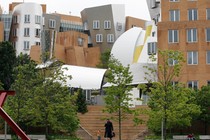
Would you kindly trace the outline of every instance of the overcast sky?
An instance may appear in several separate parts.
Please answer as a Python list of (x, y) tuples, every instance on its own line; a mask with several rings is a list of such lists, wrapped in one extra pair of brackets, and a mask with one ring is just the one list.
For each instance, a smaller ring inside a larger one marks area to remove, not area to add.
[(47, 6), (47, 13), (52, 13), (56, 11), (57, 13), (66, 14), (70, 14), (74, 16), (79, 16), (80, 18), (80, 13), (83, 9), (91, 7), (99, 6), (109, 4), (125, 4), (125, 12), (126, 16), (130, 16), (142, 19), (149, 20), (150, 20), (149, 12), (148, 11), (147, 7), (146, 0), (21, 0), (0, 0), (0, 4), (2, 8), (3, 6), (3, 11), (7, 11), (5, 12), (8, 13), (8, 8), (10, 3), (15, 2), (34, 2), (40, 4), (46, 4)]

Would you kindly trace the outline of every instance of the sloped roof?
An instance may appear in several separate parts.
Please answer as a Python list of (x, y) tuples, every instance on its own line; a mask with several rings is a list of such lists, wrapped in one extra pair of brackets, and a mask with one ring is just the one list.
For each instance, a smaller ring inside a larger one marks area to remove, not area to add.
[(72, 76), (72, 78), (71, 80), (67, 80), (66, 85), (72, 87), (76, 88), (89, 89), (100, 89), (106, 69), (93, 68), (87, 67), (78, 66), (68, 65), (63, 65), (62, 68), (64, 72), (64, 75)]

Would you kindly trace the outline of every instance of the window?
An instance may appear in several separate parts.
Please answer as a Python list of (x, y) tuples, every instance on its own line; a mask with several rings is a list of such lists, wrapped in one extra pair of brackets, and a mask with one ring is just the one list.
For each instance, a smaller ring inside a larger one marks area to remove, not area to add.
[(198, 14), (197, 9), (189, 9), (188, 12), (188, 17), (189, 21), (197, 20), (198, 18)]
[(208, 80), (207, 83), (208, 86), (210, 86), (210, 80)]
[(80, 37), (78, 39), (78, 46), (83, 46), (84, 42), (84, 39)]
[(111, 29), (111, 21), (109, 20), (105, 20), (104, 23), (104, 29)]
[(35, 37), (40, 37), (40, 29), (36, 28), (35, 31)]
[(210, 42), (210, 28), (206, 28), (206, 41), (209, 42)]
[(14, 29), (13, 30), (13, 37), (17, 37), (17, 30), (19, 29), (16, 28)]
[(198, 81), (188, 81), (188, 88), (197, 89), (198, 89)]
[(14, 15), (13, 18), (13, 23), (16, 24), (18, 23), (18, 15)]
[(170, 21), (179, 21), (180, 19), (180, 11), (178, 10), (170, 10)]
[(100, 29), (100, 21), (98, 20), (94, 20), (93, 23), (93, 29)]
[(24, 50), (29, 50), (29, 41), (24, 41)]
[(178, 35), (178, 30), (169, 30), (168, 33), (168, 42), (171, 43), (178, 43), (179, 33)]
[(41, 16), (35, 15), (35, 24), (41, 24)]
[(156, 42), (149, 42), (148, 45), (148, 55), (155, 55), (156, 53)]
[(26, 37), (30, 36), (30, 29), (28, 28), (24, 28), (24, 36)]
[(207, 64), (210, 64), (210, 51), (207, 51), (206, 58)]
[(193, 42), (197, 42), (197, 29), (195, 28), (191, 28), (193, 29), (187, 29), (187, 41), (192, 43)]
[(210, 20), (210, 8), (207, 8), (206, 11), (207, 18), (206, 16), (207, 20)]
[(178, 81), (171, 81), (172, 86), (176, 86), (178, 83)]
[(107, 42), (109, 43), (113, 43), (114, 41), (114, 35), (112, 34), (107, 34)]
[(103, 35), (101, 34), (96, 34), (96, 42), (101, 43), (99, 42), (103, 42)]
[(122, 29), (122, 23), (117, 22), (117, 26), (116, 24), (117, 28), (117, 31), (121, 31)]
[(50, 19), (49, 22), (49, 28), (55, 28), (56, 26), (56, 21), (54, 19)]
[(25, 23), (30, 23), (30, 15), (25, 15), (24, 20)]
[(196, 51), (191, 51), (187, 52), (187, 61), (189, 65), (193, 65), (198, 64), (198, 52)]
[(40, 42), (35, 42), (35, 45), (40, 46)]

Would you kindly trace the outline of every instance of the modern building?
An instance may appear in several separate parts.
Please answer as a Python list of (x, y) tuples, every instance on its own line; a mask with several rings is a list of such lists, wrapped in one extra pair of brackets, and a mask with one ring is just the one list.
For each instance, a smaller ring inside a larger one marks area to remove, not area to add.
[(210, 84), (210, 24), (210, 0), (161, 0), (161, 22), (158, 23), (158, 48), (161, 50), (177, 50), (183, 52), (186, 61), (184, 65), (179, 78), (172, 80), (186, 84), (187, 87), (196, 89), (200, 88), (204, 85)]
[(89, 35), (88, 45), (89, 47), (96, 46), (100, 47), (101, 52), (104, 52), (111, 49), (114, 43), (119, 37), (119, 36), (125, 32), (125, 6), (121, 4), (111, 4), (109, 5), (100, 6), (96, 7), (86, 8), (82, 11), (81, 10), (81, 15), (84, 27), (85, 32)]
[(11, 34), (10, 39), (15, 49), (16, 47), (16, 55), (19, 55), (20, 53), (27, 54), (29, 55), (31, 46), (34, 45), (40, 44), (41, 40), (41, 38), (40, 34), (43, 29), (42, 30), (43, 26), (42, 25), (43, 21), (42, 14), (43, 14), (41, 5), (33, 3), (21, 3), (23, 4), (19, 4), (14, 7), (12, 15), (13, 16), (12, 23)]

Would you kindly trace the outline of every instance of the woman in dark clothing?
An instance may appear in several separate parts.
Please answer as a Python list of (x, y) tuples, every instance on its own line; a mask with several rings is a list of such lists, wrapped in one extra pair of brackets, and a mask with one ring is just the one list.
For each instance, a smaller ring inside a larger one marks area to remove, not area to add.
[(105, 132), (104, 137), (106, 138), (110, 138), (108, 139), (112, 140), (113, 134), (112, 136), (113, 130), (113, 124), (112, 123), (108, 118), (107, 121), (104, 126), (105, 128)]

